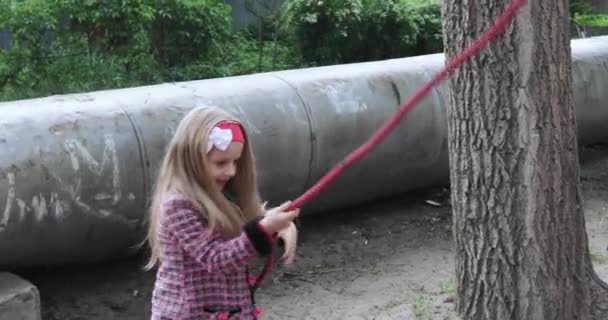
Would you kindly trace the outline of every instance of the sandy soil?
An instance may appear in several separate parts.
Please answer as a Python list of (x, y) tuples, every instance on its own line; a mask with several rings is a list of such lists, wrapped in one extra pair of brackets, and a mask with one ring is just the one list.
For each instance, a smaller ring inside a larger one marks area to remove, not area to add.
[[(451, 214), (449, 206), (435, 206), (425, 202), (431, 199), (445, 204), (446, 196), (436, 189), (417, 192), (363, 206), (323, 215), (303, 218), (297, 263), (293, 266), (276, 268), (257, 295), (264, 310), (264, 319), (458, 319), (454, 314), (453, 254), (451, 236)], [(141, 272), (142, 257), (134, 257), (127, 260), (57, 269), (40, 270), (21, 274), (38, 286), (41, 291), (44, 320), (128, 320), (148, 319), (153, 274)], [(597, 269), (603, 279), (608, 280), (608, 256), (605, 251), (608, 240), (608, 146), (585, 148), (582, 159), (582, 180), (590, 244)]]

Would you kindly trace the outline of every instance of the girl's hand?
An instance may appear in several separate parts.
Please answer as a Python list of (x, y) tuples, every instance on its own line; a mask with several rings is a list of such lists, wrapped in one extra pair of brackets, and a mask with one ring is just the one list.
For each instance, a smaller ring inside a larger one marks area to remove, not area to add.
[(281, 262), (285, 264), (290, 264), (294, 261), (296, 254), (297, 240), (298, 232), (296, 227), (294, 223), (290, 222), (287, 228), (283, 229), (278, 233), (278, 237), (283, 240), (285, 248), (284, 254), (280, 259)]
[(268, 232), (273, 233), (278, 232), (283, 229), (287, 228), (292, 221), (299, 215), (301, 209), (297, 209), (290, 211), (286, 211), (289, 206), (291, 202), (289, 201), (284, 203), (278, 207), (273, 208), (267, 211), (264, 217), (259, 222)]

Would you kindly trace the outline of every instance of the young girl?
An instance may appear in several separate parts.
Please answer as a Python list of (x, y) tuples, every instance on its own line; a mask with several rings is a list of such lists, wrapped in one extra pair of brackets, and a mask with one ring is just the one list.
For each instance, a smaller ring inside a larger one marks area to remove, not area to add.
[(152, 320), (257, 319), (260, 312), (254, 301), (252, 280), (256, 278), (248, 272), (248, 264), (252, 258), (272, 254), (275, 233), (286, 241), (286, 262), (293, 260), (296, 232), (292, 220), (298, 216), (299, 210), (287, 211), (289, 202), (267, 211), (259, 202), (254, 167), (254, 157), (244, 128), (236, 119), (219, 108), (211, 107), (199, 107), (189, 112), (180, 123), (169, 146), (161, 166), (152, 201), (148, 238), (151, 249), (151, 259), (145, 268), (150, 269), (159, 265), (152, 297)]

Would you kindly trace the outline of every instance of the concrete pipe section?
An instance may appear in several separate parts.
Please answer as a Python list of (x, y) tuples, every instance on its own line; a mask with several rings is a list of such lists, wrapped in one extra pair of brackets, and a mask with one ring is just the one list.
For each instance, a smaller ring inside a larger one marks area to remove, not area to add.
[[(400, 103), (410, 95), (444, 65), (444, 55), (437, 54), (393, 60), (268, 73), (244, 76), (67, 95), (10, 102), (0, 104), (0, 218), (0, 266), (5, 268), (98, 261), (130, 253), (133, 246), (142, 239), (149, 193), (165, 147), (179, 121), (188, 110), (197, 105), (219, 105), (241, 118), (249, 132), (257, 158), (262, 196), (273, 203), (296, 198), (347, 154), (362, 143), (390, 117)], [(434, 89), (372, 153), (348, 170), (317, 198), (303, 208), (303, 214), (316, 213), (414, 189), (447, 182), (449, 177), (445, 107), (446, 87), (444, 82), (439, 88)], [(581, 143), (608, 142), (608, 36), (573, 41), (575, 103)]]

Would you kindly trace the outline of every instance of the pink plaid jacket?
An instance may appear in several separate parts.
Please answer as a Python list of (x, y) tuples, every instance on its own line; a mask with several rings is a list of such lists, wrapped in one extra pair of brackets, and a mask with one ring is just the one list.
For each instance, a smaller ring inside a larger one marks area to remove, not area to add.
[(272, 253), (273, 238), (258, 224), (258, 220), (251, 221), (244, 225), (242, 233), (237, 238), (227, 239), (216, 233), (210, 233), (200, 213), (190, 201), (173, 195), (164, 202), (159, 224), (160, 265), (156, 275), (156, 280), (152, 295), (152, 320), (170, 320), (235, 319), (244, 320), (257, 319), (259, 311), (255, 304), (253, 293), (252, 278), (248, 271), (248, 264), (254, 256), (265, 256)]

